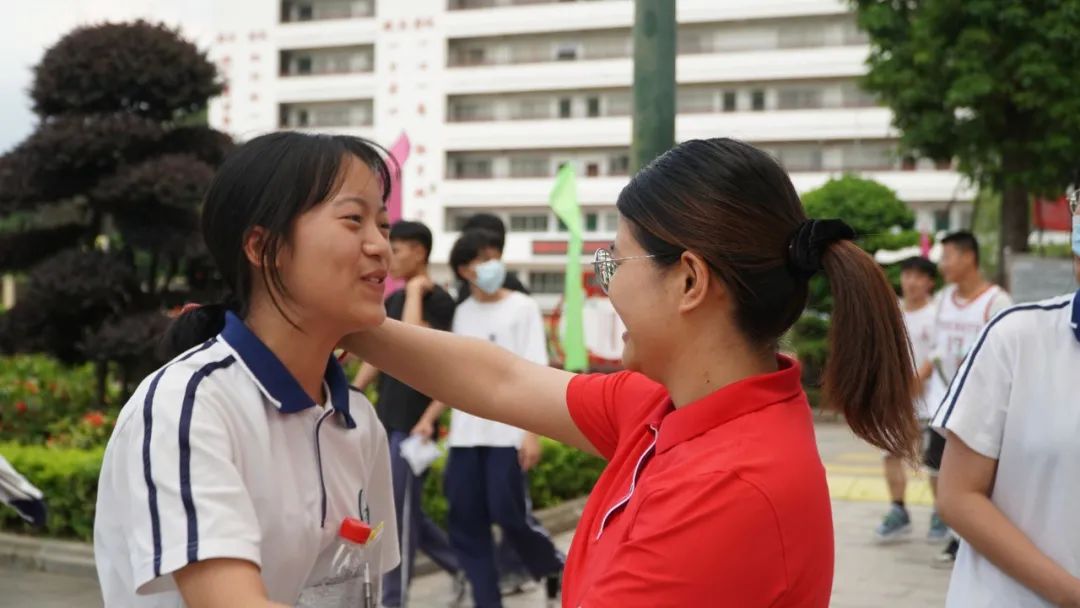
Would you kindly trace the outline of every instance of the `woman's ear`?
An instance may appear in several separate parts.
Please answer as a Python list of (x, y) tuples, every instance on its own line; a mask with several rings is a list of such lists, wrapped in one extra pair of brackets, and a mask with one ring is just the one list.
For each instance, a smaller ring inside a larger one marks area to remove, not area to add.
[(682, 275), (683, 291), (680, 300), (680, 312), (688, 312), (700, 306), (706, 300), (709, 295), (710, 286), (714, 286), (714, 278), (710, 268), (703, 258), (692, 252), (686, 251), (680, 256), (679, 267)]

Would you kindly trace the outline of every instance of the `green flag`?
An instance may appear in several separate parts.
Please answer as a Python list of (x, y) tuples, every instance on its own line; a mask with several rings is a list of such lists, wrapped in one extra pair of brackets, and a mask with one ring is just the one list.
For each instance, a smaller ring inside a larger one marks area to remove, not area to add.
[(583, 251), (583, 221), (577, 198), (576, 183), (573, 167), (567, 162), (559, 171), (549, 198), (549, 204), (557, 216), (567, 228), (569, 236), (565, 279), (563, 320), (565, 324), (565, 329), (562, 345), (564, 356), (564, 369), (571, 371), (585, 371), (588, 367), (588, 355), (584, 339), (583, 318), (584, 294), (582, 283), (581, 258)]

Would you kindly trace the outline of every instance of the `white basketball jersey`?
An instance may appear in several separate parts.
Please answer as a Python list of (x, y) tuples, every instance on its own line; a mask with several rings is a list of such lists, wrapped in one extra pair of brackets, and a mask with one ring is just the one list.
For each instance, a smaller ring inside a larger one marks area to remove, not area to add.
[(946, 384), (952, 381), (967, 354), (974, 345), (979, 335), (992, 316), (996, 298), (1007, 296), (999, 286), (993, 284), (969, 301), (961, 302), (957, 294), (955, 285), (950, 285), (944, 289), (940, 297), (938, 306), (935, 357), (940, 365), (939, 369)]

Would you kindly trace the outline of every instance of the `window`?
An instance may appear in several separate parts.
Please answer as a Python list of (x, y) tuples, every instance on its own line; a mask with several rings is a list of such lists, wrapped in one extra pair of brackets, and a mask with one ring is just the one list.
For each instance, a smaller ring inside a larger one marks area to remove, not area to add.
[(819, 88), (783, 88), (778, 93), (778, 109), (804, 109), (819, 108), (823, 107), (823, 91)]
[(563, 119), (571, 118), (572, 114), (572, 100), (569, 98), (561, 98), (559, 101), (559, 117)]
[(531, 271), (529, 278), (529, 287), (532, 292), (538, 294), (563, 294), (565, 287), (565, 272), (557, 271)]
[(821, 23), (795, 23), (795, 24), (780, 26), (778, 33), (778, 43), (780, 48), (799, 48), (824, 46), (826, 41), (825, 37), (826, 29)]
[(629, 170), (630, 162), (628, 153), (610, 157), (608, 165), (608, 175), (616, 176), (627, 175), (629, 174)]
[(478, 65), (484, 63), (486, 54), (484, 48), (480, 47), (475, 47), (467, 49), (464, 63), (467, 65)]
[(763, 111), (765, 108), (765, 91), (760, 89), (752, 91), (752, 110), (757, 111)]
[(492, 104), (479, 101), (473, 101), (460, 101), (452, 102), (450, 111), (451, 121), (458, 122), (472, 121), (493, 120), (494, 116), (494, 108)]
[(298, 9), (298, 14), (297, 21), (307, 21), (312, 20), (313, 16), (313, 7), (310, 5), (301, 5)]
[(510, 178), (528, 178), (547, 177), (551, 175), (549, 161), (546, 157), (528, 156), (519, 156), (510, 158)]
[(309, 122), (309, 114), (306, 109), (302, 109), (297, 111), (297, 125), (303, 127), (308, 126)]
[(599, 117), (601, 113), (600, 97), (593, 97), (587, 98), (587, 113), (588, 117)]
[(510, 232), (547, 232), (549, 215), (546, 213), (538, 213), (534, 214), (512, 214), (510, 217)]
[(737, 110), (737, 95), (735, 91), (725, 91), (723, 94), (723, 112), (733, 112)]
[(599, 220), (599, 214), (594, 212), (586, 213), (584, 217), (585, 225), (585, 231), (590, 232), (595, 232), (598, 230)]
[(679, 113), (708, 113), (714, 111), (714, 98), (715, 94), (713, 90), (697, 88), (691, 88), (678, 91), (676, 100)]
[(446, 223), (450, 230), (460, 232), (464, 230), (465, 225), (474, 214), (474, 210), (460, 209), (447, 214), (447, 221)]
[(556, 50), (556, 60), (561, 61), (575, 61), (578, 57), (578, 47), (576, 44), (572, 44), (562, 43), (564, 44), (559, 44)]
[(619, 217), (617, 212), (606, 212), (604, 215), (604, 231), (609, 232), (616, 232), (618, 227), (618, 219)]
[(600, 174), (600, 164), (597, 162), (587, 162), (585, 168), (586, 168), (585, 173), (587, 177), (598, 177)]
[(950, 231), (950, 221), (949, 212), (946, 208), (942, 210), (936, 210), (933, 212), (934, 222), (934, 228), (935, 232)]
[(630, 115), (632, 106), (631, 97), (629, 93), (615, 93), (608, 96), (607, 101), (607, 116), (626, 116)]
[(460, 158), (455, 159), (452, 166), (454, 170), (452, 178), (456, 179), (477, 179), (493, 177), (492, 168), (492, 160), (485, 158)]
[(301, 56), (297, 58), (296, 67), (296, 73), (302, 75), (307, 75), (311, 74), (313, 62), (311, 56)]

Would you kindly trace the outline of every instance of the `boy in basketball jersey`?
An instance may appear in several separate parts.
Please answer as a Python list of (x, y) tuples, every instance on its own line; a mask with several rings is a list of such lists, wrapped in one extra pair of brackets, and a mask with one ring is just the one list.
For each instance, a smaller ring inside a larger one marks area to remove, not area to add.
[[(951, 384), (965, 357), (973, 346), (982, 330), (996, 314), (1014, 304), (1011, 296), (1002, 288), (986, 280), (979, 269), (979, 249), (976, 237), (969, 232), (955, 232), (942, 240), (943, 252), (939, 268), (948, 285), (939, 296), (935, 329), (936, 344), (931, 361), (919, 371), (923, 378), (935, 374), (947, 385)], [(923, 460), (931, 474), (931, 486), (936, 496), (937, 475), (945, 445), (945, 438), (935, 432), (930, 432)], [(945, 550), (936, 560), (935, 565), (950, 567), (954, 562), (959, 543), (956, 538), (952, 538)]]

